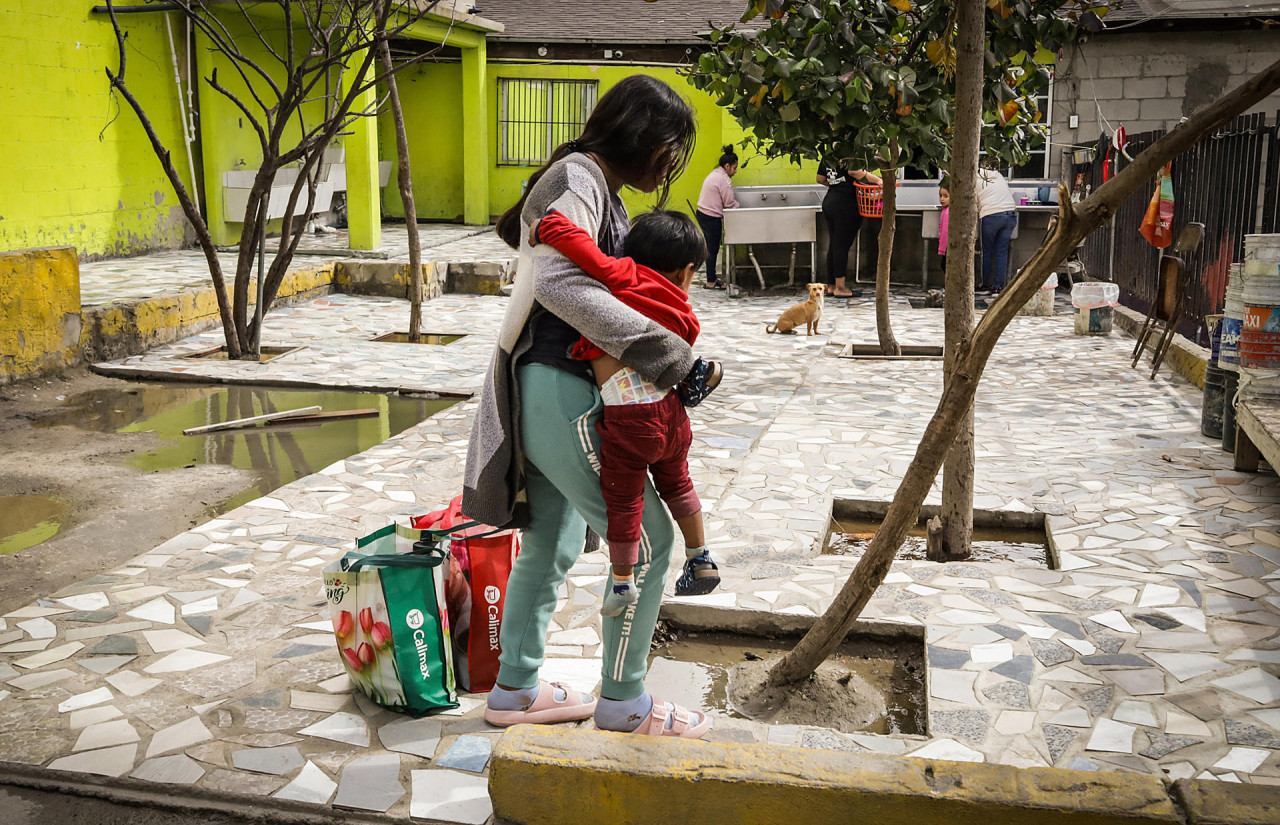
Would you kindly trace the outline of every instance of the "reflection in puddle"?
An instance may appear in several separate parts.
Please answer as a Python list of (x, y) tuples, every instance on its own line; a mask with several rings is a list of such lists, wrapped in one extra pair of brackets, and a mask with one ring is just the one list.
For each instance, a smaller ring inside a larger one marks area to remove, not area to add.
[[(747, 718), (731, 705), (729, 698), (730, 672), (735, 665), (747, 660), (748, 656), (770, 658), (790, 649), (795, 643), (741, 635), (710, 633), (681, 633), (679, 638), (661, 645), (650, 656), (650, 668), (644, 684), (656, 695), (689, 708), (707, 708), (711, 713), (738, 718)], [(887, 712), (862, 728), (865, 732), (886, 735), (921, 735), (925, 734), (924, 665), (922, 645), (919, 641), (887, 641), (860, 639), (845, 644), (829, 659), (859, 676), (883, 696)]]
[[(244, 387), (217, 387), (175, 384), (130, 384), (127, 389), (94, 390), (74, 396), (65, 402), (66, 409), (37, 419), (36, 427), (69, 426), (104, 433), (153, 432), (164, 441), (158, 448), (131, 456), (128, 463), (148, 472), (207, 464), (227, 465), (251, 471), (257, 482), (214, 508), (215, 515), (267, 494), (285, 484), (380, 443), (455, 403), (459, 399), (425, 400), (391, 395), (323, 390), (305, 391)], [(326, 411), (376, 409), (378, 416), (282, 424), (184, 437), (182, 430), (192, 427), (314, 405)]]
[[(972, 542), (972, 557), (966, 561), (981, 562), (1010, 562), (1050, 568), (1044, 530), (1005, 528), (989, 528), (975, 527)], [(879, 521), (840, 520), (832, 522), (832, 532), (824, 553), (859, 557), (864, 554), (880, 525)], [(911, 530), (895, 558), (901, 560), (924, 561), (927, 557), (927, 540), (924, 528), (916, 527)]]
[(19, 496), (0, 497), (0, 555), (10, 554), (40, 544), (57, 534), (62, 527), (67, 526), (69, 505), (59, 499), (42, 495), (23, 495)]

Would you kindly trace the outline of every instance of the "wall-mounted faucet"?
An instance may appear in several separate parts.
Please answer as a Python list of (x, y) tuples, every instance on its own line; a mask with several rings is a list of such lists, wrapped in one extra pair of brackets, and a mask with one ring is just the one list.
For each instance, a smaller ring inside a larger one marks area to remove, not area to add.
[(786, 193), (780, 193), (780, 200), (785, 201), (786, 201), (787, 198)]

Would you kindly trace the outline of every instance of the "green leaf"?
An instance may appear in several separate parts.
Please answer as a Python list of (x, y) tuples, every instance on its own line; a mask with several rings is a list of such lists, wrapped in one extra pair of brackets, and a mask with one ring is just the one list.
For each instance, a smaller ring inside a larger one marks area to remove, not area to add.
[(785, 105), (779, 109), (779, 115), (784, 122), (789, 123), (796, 121), (800, 118), (800, 109), (798, 104), (793, 102)]
[(1052, 65), (1056, 63), (1057, 57), (1057, 53), (1041, 46), (1036, 52), (1033, 59), (1036, 63), (1043, 65)]

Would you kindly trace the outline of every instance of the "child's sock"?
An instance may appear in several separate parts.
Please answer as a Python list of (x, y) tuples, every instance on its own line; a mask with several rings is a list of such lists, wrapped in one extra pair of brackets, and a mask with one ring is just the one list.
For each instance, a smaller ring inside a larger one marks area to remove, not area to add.
[(597, 704), (594, 717), (596, 727), (603, 730), (626, 732), (634, 731), (651, 711), (653, 704), (653, 697), (646, 692), (633, 699), (627, 700), (614, 700), (601, 697)]
[(611, 573), (610, 584), (610, 589), (606, 594), (602, 609), (602, 615), (609, 617), (615, 617), (622, 614), (629, 607), (636, 604), (639, 598), (639, 592), (634, 580), (634, 573), (622, 577)]
[(692, 559), (708, 553), (707, 546), (703, 545), (695, 548), (686, 547), (686, 559)]
[(512, 690), (495, 685), (488, 695), (487, 700), (487, 706), (491, 709), (498, 711), (524, 711), (533, 704), (539, 694), (540, 684), (535, 684), (532, 688)]

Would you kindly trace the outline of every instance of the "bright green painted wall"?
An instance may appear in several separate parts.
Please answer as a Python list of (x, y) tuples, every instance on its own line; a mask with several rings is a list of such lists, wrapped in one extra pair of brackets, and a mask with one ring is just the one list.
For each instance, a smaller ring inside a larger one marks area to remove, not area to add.
[[(489, 172), (489, 212), (495, 217), (518, 199), (522, 182), (535, 170), (528, 167), (498, 166), (498, 84), (499, 78), (598, 79), (600, 95), (624, 77), (638, 73), (650, 74), (669, 83), (694, 105), (699, 126), (696, 147), (687, 171), (674, 185), (667, 205), (687, 210), (687, 201), (695, 203), (704, 177), (715, 167), (724, 143), (740, 141), (744, 132), (712, 98), (688, 85), (672, 68), (567, 65), (561, 66), (493, 63), (488, 64)], [(404, 103), (413, 170), (415, 200), (421, 219), (457, 220), (463, 212), (462, 157), (465, 136), (461, 125), (460, 72), (458, 64), (436, 64), (415, 68), (401, 76), (401, 92)], [(797, 168), (784, 159), (767, 163), (760, 157), (739, 149), (740, 158), (748, 163), (733, 180), (738, 185), (814, 183), (816, 163)], [(626, 189), (623, 197), (632, 215), (651, 207), (655, 198)], [(384, 115), (380, 130), (383, 159), (395, 157), (389, 115)], [(387, 214), (403, 216), (397, 185), (384, 189), (384, 204)]]
[[(70, 244), (86, 259), (179, 247), (187, 227), (176, 198), (135, 115), (124, 101), (113, 101), (103, 68), (118, 66), (115, 37), (108, 16), (89, 12), (94, 3), (81, 0), (17, 0), (0, 5), (0, 200), (0, 251)], [(184, 180), (188, 180), (177, 99), (163, 14), (135, 14), (120, 18), (129, 35), (126, 80), (132, 92), (144, 102), (156, 130), (173, 151)], [(175, 43), (182, 54), (181, 26), (175, 25)]]

